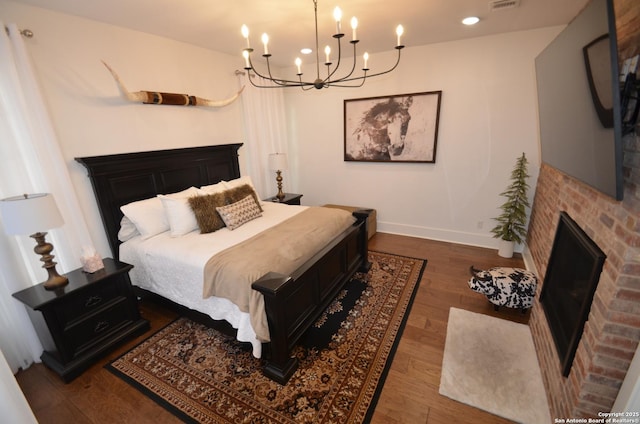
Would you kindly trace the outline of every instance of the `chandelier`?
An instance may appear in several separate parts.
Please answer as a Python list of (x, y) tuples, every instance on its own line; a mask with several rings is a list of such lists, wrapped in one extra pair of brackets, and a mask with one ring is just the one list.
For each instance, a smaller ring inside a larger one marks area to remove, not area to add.
[(304, 91), (313, 88), (320, 89), (333, 86), (338, 87), (361, 87), (366, 79), (388, 73), (394, 70), (399, 64), (401, 50), (405, 47), (401, 43), (401, 37), (403, 33), (403, 28), (401, 24), (396, 28), (397, 42), (395, 48), (397, 52), (397, 59), (394, 65), (385, 71), (369, 74), (368, 60), (369, 56), (366, 51), (363, 55), (362, 75), (354, 75), (357, 60), (356, 47), (359, 41), (356, 35), (358, 21), (354, 16), (351, 20), (352, 38), (349, 43), (353, 45), (353, 64), (346, 75), (338, 76), (336, 74), (341, 64), (342, 58), (341, 40), (345, 35), (341, 29), (342, 12), (339, 7), (335, 7), (333, 16), (336, 22), (336, 32), (332, 37), (337, 40), (337, 61), (335, 65), (331, 60), (331, 48), (327, 45), (324, 50), (325, 56), (326, 75), (321, 76), (321, 68), (318, 35), (317, 0), (313, 0), (314, 5), (315, 27), (316, 80), (312, 81), (303, 81), (302, 62), (299, 57), (294, 61), (297, 68), (297, 80), (279, 78), (272, 76), (270, 60), (271, 55), (268, 50), (268, 43), (269, 39), (267, 34), (263, 34), (261, 40), (264, 46), (264, 51), (262, 55), (266, 63), (266, 72), (259, 72), (254, 66), (251, 55), (254, 50), (250, 45), (249, 38), (249, 30), (246, 25), (242, 26), (241, 33), (246, 40), (247, 46), (243, 52), (247, 74), (252, 71), (261, 78), (272, 81), (274, 85), (263, 85), (257, 84), (247, 75), (251, 84), (258, 88), (301, 87)]

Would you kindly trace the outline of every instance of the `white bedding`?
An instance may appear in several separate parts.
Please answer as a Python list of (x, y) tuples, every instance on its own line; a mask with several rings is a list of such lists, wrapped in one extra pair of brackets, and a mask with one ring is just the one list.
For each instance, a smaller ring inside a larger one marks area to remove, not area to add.
[(139, 236), (120, 244), (120, 260), (135, 265), (130, 274), (133, 284), (169, 299), (179, 304), (204, 313), (217, 320), (224, 319), (237, 329), (237, 340), (244, 342), (250, 342), (253, 347), (253, 356), (260, 358), (262, 346), (250, 324), (249, 314), (242, 312), (230, 301), (223, 298), (211, 297), (204, 299), (202, 295), (204, 266), (211, 256), (295, 215), (307, 207), (274, 203), (262, 202), (263, 216), (247, 223), (232, 231), (225, 228), (209, 234), (200, 234), (198, 230), (179, 237), (171, 237), (169, 231), (157, 235), (144, 240)]

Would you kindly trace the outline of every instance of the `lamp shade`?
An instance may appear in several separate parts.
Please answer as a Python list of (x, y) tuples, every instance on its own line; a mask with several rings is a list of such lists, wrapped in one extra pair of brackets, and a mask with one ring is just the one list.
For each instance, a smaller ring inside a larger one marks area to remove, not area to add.
[(6, 233), (10, 235), (29, 235), (58, 227), (64, 224), (62, 217), (55, 201), (52, 195), (47, 193), (42, 193), (38, 194), (28, 194), (7, 198), (0, 200), (0, 212)]
[(287, 170), (288, 166), (287, 157), (285, 153), (273, 153), (269, 155), (269, 160), (268, 164), (270, 170), (275, 171), (280, 171)]

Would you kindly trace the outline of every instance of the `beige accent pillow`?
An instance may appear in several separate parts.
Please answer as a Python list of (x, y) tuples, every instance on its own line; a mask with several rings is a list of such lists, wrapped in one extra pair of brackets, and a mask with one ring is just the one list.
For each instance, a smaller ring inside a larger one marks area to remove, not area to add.
[(264, 211), (260, 205), (260, 201), (254, 189), (251, 185), (247, 184), (243, 184), (234, 188), (226, 190), (225, 192), (227, 199), (227, 204), (235, 203), (245, 198), (246, 196), (251, 195), (261, 212)]
[(190, 206), (196, 218), (197, 223), (201, 233), (210, 233), (218, 230), (224, 227), (225, 223), (224, 222), (216, 210), (217, 207), (226, 205), (227, 203), (225, 193), (216, 193), (208, 195), (190, 197), (188, 200)]
[(229, 230), (233, 230), (248, 222), (261, 216), (262, 212), (252, 195), (248, 195), (239, 201), (229, 205), (216, 208), (222, 219)]

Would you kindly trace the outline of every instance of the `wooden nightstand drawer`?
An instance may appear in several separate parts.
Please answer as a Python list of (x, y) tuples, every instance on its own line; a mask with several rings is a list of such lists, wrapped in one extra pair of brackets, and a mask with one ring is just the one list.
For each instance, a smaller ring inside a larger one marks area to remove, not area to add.
[(56, 313), (60, 322), (63, 326), (72, 321), (97, 310), (120, 295), (122, 291), (117, 284), (106, 284), (99, 286), (98, 284), (91, 290), (85, 290), (69, 295), (64, 304), (56, 307)]
[(127, 299), (122, 296), (111, 301), (106, 307), (89, 317), (71, 322), (63, 331), (63, 336), (66, 341), (66, 345), (69, 349), (69, 355), (72, 357), (83, 353), (83, 351), (91, 347), (105, 338), (118, 331), (123, 327), (131, 323), (135, 318), (131, 313), (131, 307)]

